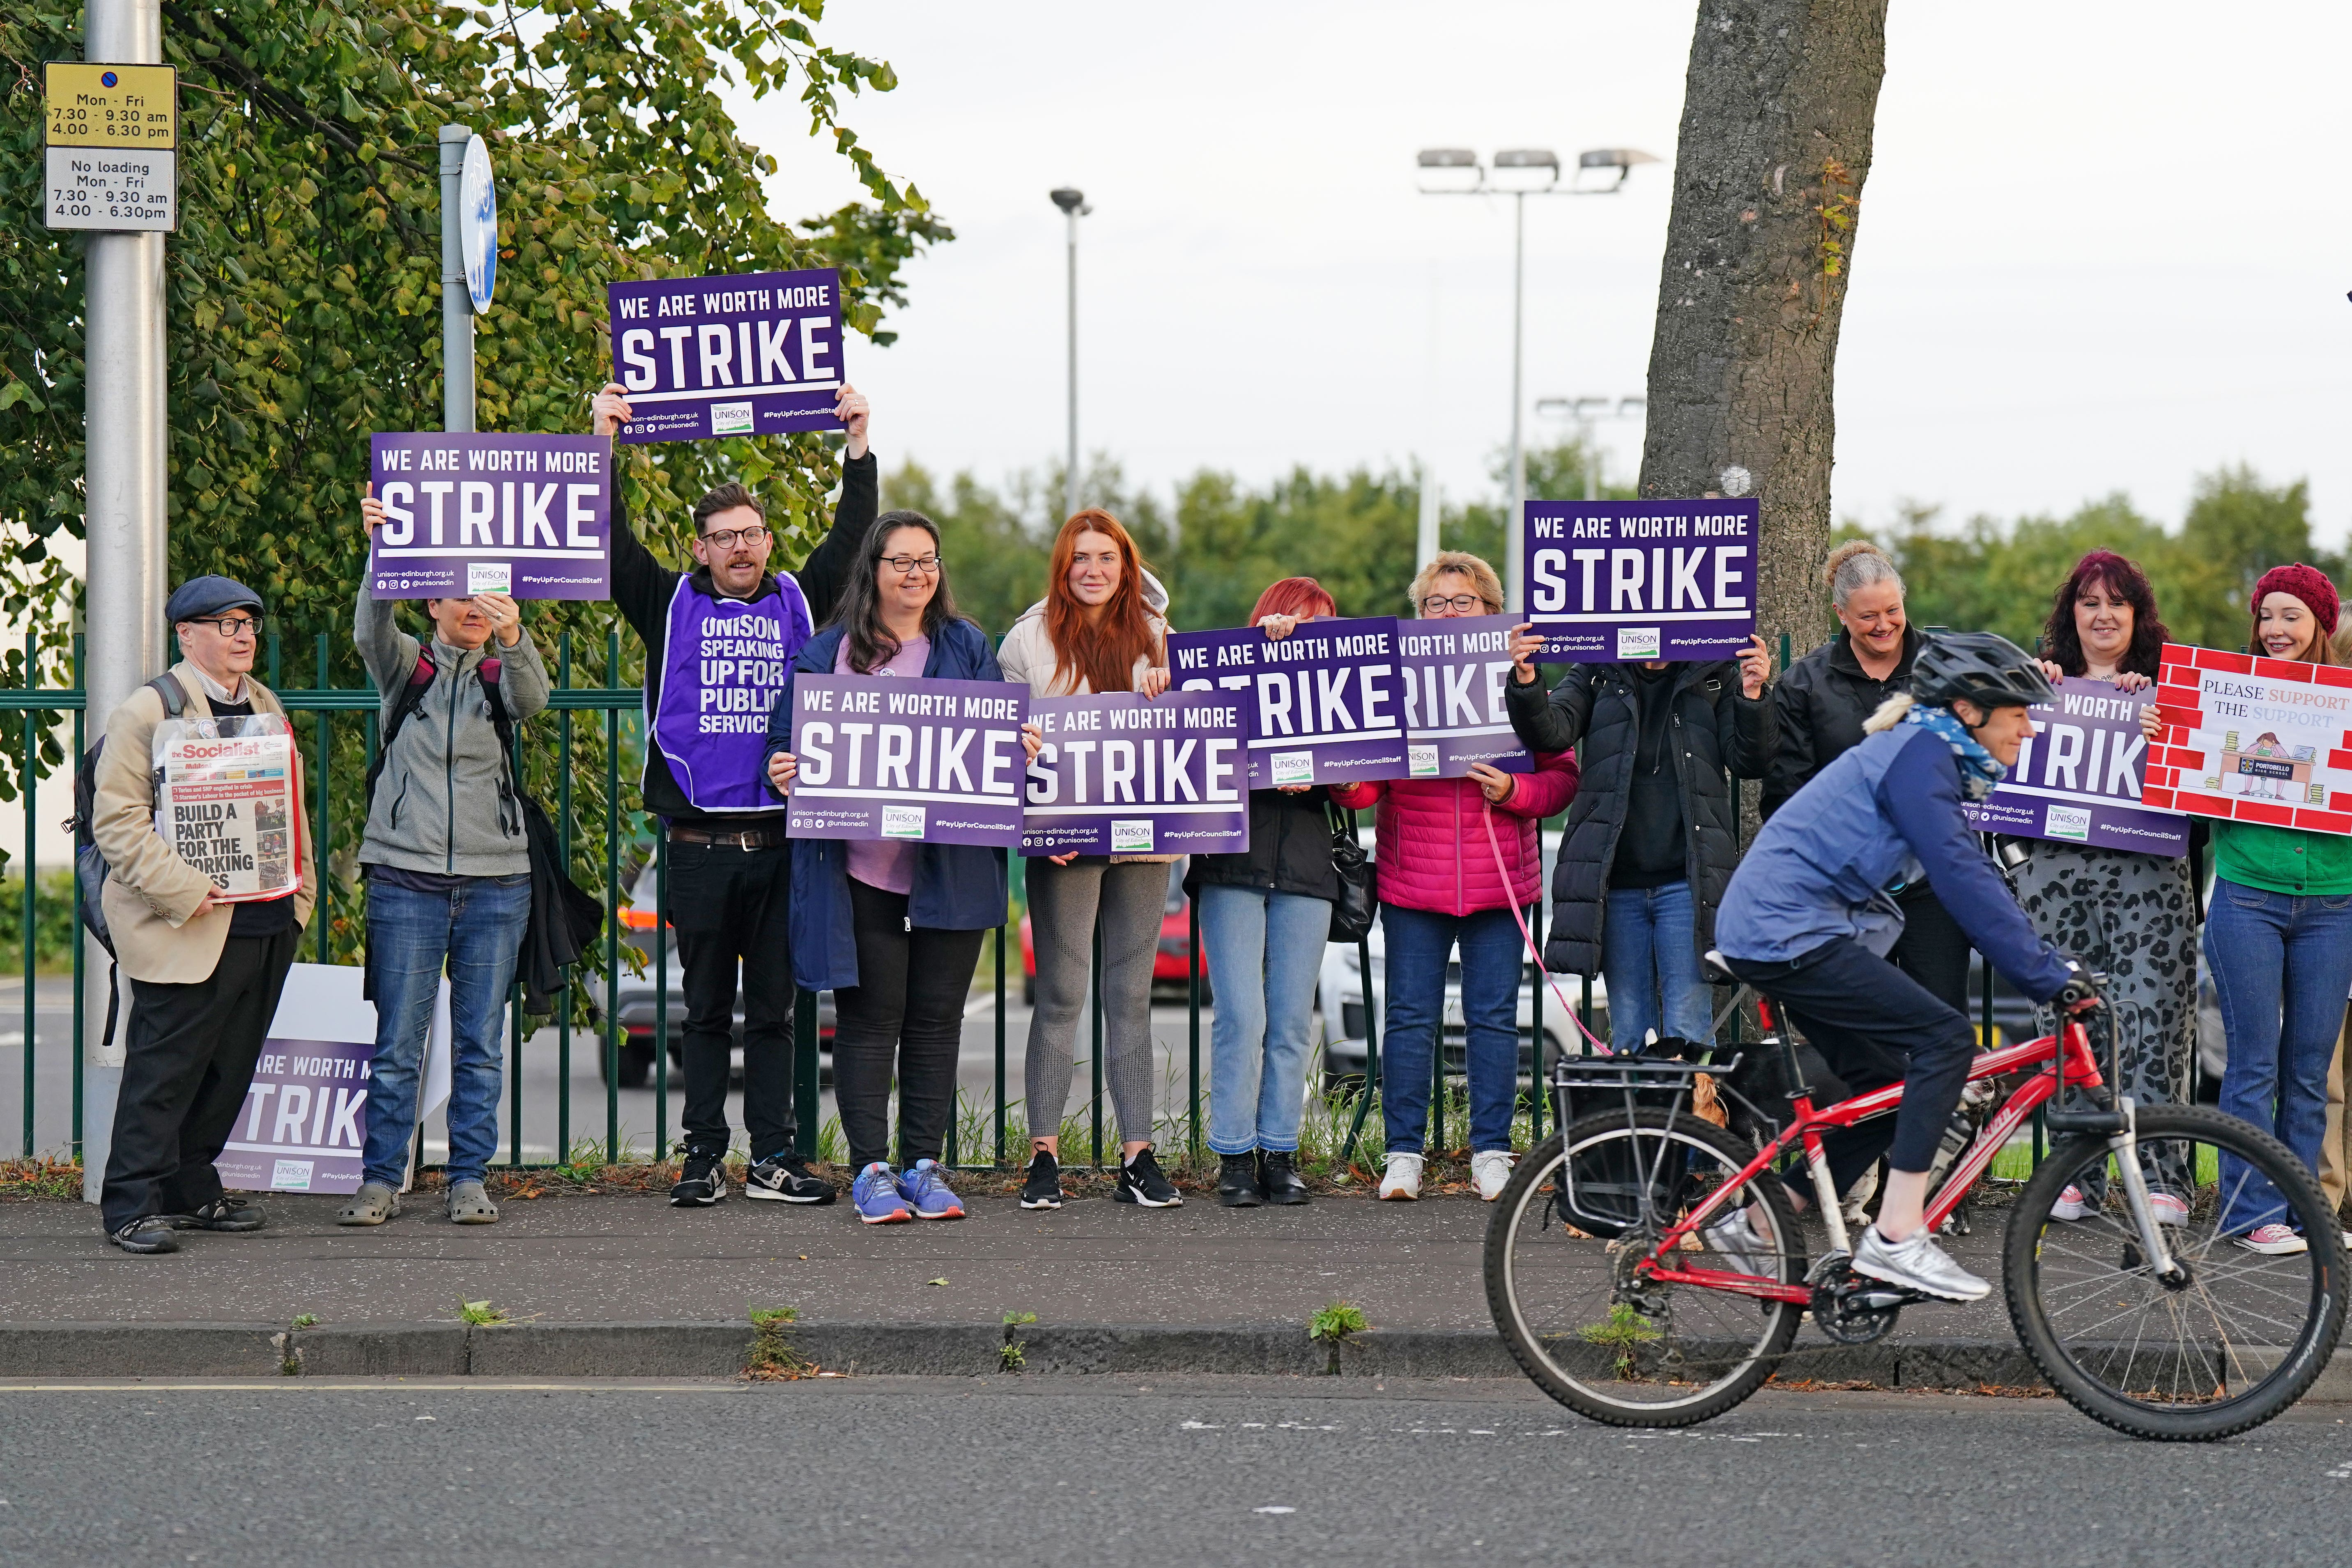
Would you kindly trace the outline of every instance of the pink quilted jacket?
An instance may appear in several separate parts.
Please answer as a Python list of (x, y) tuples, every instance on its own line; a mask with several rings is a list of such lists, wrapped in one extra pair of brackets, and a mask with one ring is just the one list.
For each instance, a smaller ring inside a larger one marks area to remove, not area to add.
[(1332, 798), (1343, 807), (1357, 810), (1376, 805), (1378, 896), (1384, 903), (1459, 916), (1537, 900), (1542, 880), (1538, 821), (1566, 808), (1579, 786), (1579, 770), (1572, 752), (1538, 753), (1535, 772), (1516, 777), (1516, 791), (1493, 811), (1496, 844), (1510, 874), (1510, 888), (1505, 890), (1480, 817), (1487, 805), (1475, 782), (1467, 778), (1382, 781), (1332, 787)]

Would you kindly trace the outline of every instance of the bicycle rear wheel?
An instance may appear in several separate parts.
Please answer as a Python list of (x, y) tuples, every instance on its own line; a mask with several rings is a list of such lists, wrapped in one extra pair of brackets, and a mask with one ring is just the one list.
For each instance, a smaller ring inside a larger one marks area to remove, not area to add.
[[(2004, 1248), (2007, 1303), (2020, 1340), (2055, 1391), (2096, 1420), (2139, 1437), (2178, 1441), (2216, 1440), (2263, 1424), (2299, 1399), (2325, 1367), (2343, 1328), (2345, 1258), (2341, 1232), (2314, 1177), (2284, 1145), (2246, 1122), (2204, 1107), (2154, 1107), (2137, 1114), (2140, 1163), (2151, 1193), (2167, 1192), (2186, 1202), (2184, 1223), (2162, 1226), (2165, 1247), (2185, 1267), (2185, 1277), (2165, 1282), (2148, 1267), (2104, 1137), (2077, 1136), (2055, 1147), (2020, 1191)], [(2276, 1219), (2302, 1230), (2308, 1250), (2285, 1256), (2254, 1253), (2238, 1241), (2257, 1219)], [(2051, 1209), (2070, 1184), (2095, 1205), (2079, 1221), (2053, 1219)], [(2265, 1180), (2279, 1197), (2257, 1201)]]
[[(1517, 1364), (1551, 1397), (1594, 1420), (1627, 1426), (1674, 1427), (1702, 1422), (1738, 1405), (1769, 1376), (1796, 1334), (1803, 1308), (1717, 1289), (1640, 1279), (1632, 1265), (1654, 1252), (1659, 1236), (1715, 1190), (1732, 1181), (1755, 1151), (1708, 1122), (1659, 1110), (1597, 1112), (1554, 1134), (1518, 1163), (1488, 1225), (1483, 1268), (1490, 1310)], [(1691, 1237), (1670, 1258), (1678, 1268), (1750, 1273), (1790, 1284), (1801, 1282), (1807, 1267), (1795, 1215), (1779, 1180), (1769, 1173), (1736, 1191), (1716, 1218), (1748, 1205), (1770, 1236), (1756, 1235), (1753, 1258), (1735, 1259)]]

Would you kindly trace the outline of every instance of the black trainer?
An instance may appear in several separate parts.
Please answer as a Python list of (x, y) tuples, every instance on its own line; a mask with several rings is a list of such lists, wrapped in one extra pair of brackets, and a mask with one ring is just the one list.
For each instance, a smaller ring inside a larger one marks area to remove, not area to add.
[(803, 1205), (827, 1205), (836, 1201), (837, 1192), (831, 1183), (814, 1174), (797, 1155), (777, 1155), (752, 1164), (746, 1173), (743, 1190), (747, 1199), (772, 1200)]
[(1258, 1206), (1264, 1198), (1255, 1153), (1246, 1152), (1238, 1154), (1221, 1154), (1217, 1195), (1222, 1206)]
[(245, 1198), (225, 1195), (189, 1213), (169, 1216), (175, 1230), (197, 1229), (218, 1232), (250, 1232), (265, 1228), (267, 1217), (259, 1205)]
[(1306, 1184), (1294, 1168), (1292, 1152), (1287, 1151), (1261, 1150), (1257, 1155), (1260, 1183), (1266, 1203), (1286, 1205), (1303, 1205), (1312, 1201)]
[(1020, 1198), (1020, 1206), (1025, 1210), (1059, 1209), (1066, 1195), (1060, 1186), (1058, 1161), (1054, 1153), (1045, 1149), (1038, 1149), (1034, 1152)]
[(1150, 1147), (1147, 1146), (1120, 1166), (1114, 1195), (1116, 1201), (1153, 1208), (1181, 1206), (1183, 1200), (1181, 1193), (1160, 1170)]
[(686, 1156), (681, 1178), (671, 1189), (669, 1202), (674, 1206), (712, 1206), (725, 1198), (727, 1192), (723, 1152), (690, 1152)]
[(127, 1252), (139, 1255), (168, 1254), (181, 1249), (172, 1215), (152, 1215), (131, 1220), (109, 1235), (110, 1241)]

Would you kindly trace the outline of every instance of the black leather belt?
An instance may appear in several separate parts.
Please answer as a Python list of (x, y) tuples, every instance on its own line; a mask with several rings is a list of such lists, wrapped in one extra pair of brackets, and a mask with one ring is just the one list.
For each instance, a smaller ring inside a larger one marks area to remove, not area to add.
[(781, 847), (789, 842), (782, 826), (748, 828), (730, 832), (721, 832), (682, 824), (671, 824), (667, 834), (673, 842), (734, 848), (745, 851)]

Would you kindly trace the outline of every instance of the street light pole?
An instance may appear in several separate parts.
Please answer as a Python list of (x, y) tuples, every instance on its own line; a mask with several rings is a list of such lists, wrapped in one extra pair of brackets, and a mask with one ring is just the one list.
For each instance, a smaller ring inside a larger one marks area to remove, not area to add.
[(1065, 488), (1066, 518), (1079, 510), (1080, 484), (1077, 397), (1077, 326), (1076, 305), (1078, 218), (1091, 212), (1078, 188), (1065, 186), (1050, 192), (1050, 199), (1065, 214), (1067, 226), (1066, 349), (1066, 446)]
[(1523, 373), (1524, 220), (1526, 192), (1514, 192), (1515, 225), (1512, 383), (1509, 461), (1510, 489), (1506, 517), (1507, 607), (1517, 612), (1526, 605), (1522, 550), (1519, 545), (1520, 521), (1527, 490), (1522, 435)]
[[(163, 620), (167, 567), (164, 234), (92, 231), (86, 236), (86, 521), (85, 655), (82, 673), (91, 734), (100, 734), (108, 715), (166, 665)], [(123, 1063), (123, 1030), (109, 1043), (94, 1028), (84, 1035), (83, 1200), (97, 1203), (108, 1159)], [(94, 63), (162, 63), (160, 0), (88, 0), (84, 55)], [(92, 963), (85, 969), (84, 1017), (102, 1020), (119, 980), (113, 963)]]
[(438, 133), (442, 269), (444, 430), (452, 433), (472, 433), (476, 426), (474, 321), (461, 238), (462, 179), (467, 148), (474, 133), (465, 125), (442, 125)]

